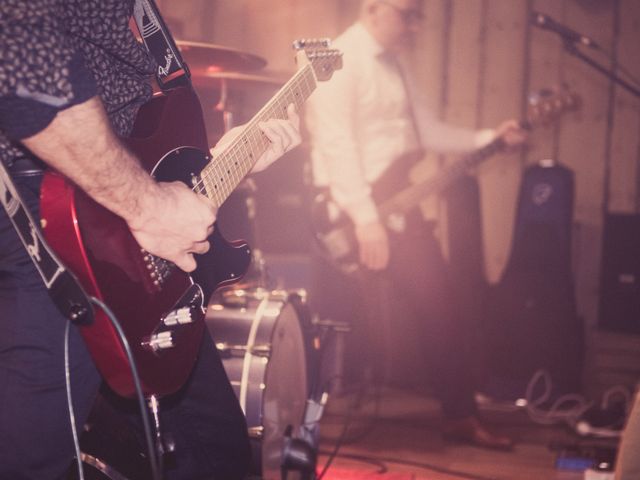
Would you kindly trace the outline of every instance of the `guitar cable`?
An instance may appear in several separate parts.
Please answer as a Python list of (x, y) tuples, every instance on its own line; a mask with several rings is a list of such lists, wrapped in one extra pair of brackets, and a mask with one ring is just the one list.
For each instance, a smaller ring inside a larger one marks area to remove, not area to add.
[(151, 476), (153, 480), (161, 480), (161, 469), (152, 437), (149, 417), (137, 367), (128, 341), (120, 324), (112, 310), (106, 304), (96, 297), (90, 296), (90, 301), (102, 309), (116, 330), (119, 338), (127, 356), (135, 388), (143, 425), (143, 430), (146, 444), (149, 456), (149, 462), (151, 470)]
[[(149, 457), (149, 461), (151, 472), (151, 478), (154, 480), (161, 480), (161, 470), (160, 465), (152, 437), (149, 417), (137, 367), (134, 360), (129, 343), (115, 315), (107, 305), (96, 297), (90, 296), (89, 300), (103, 310), (116, 330), (121, 343), (126, 353), (133, 379), (142, 420), (144, 437)], [(71, 321), (67, 321), (65, 330), (64, 351), (65, 377), (67, 400), (69, 414), (76, 458), (77, 460), (79, 480), (84, 480), (84, 474), (81, 454), (75, 419), (75, 415), (72, 401), (69, 360), (69, 334)]]
[(83, 468), (79, 442), (76, 425), (74, 409), (72, 401), (69, 358), (69, 339), (71, 320), (67, 320), (65, 329), (64, 348), (64, 356), (65, 378), (66, 391), (67, 401), (70, 423), (73, 439), (74, 447), (77, 463), (79, 480), (84, 480), (84, 472)]

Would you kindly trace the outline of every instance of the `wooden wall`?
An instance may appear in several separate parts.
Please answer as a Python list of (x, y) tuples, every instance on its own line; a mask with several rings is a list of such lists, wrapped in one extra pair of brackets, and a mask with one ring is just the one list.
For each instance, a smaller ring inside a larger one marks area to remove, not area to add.
[[(621, 66), (640, 79), (640, 4), (637, 0), (426, 0), (426, 19), (419, 35), (413, 63), (421, 83), (430, 95), (430, 105), (445, 119), (456, 124), (472, 127), (494, 126), (504, 118), (523, 117), (527, 93), (535, 89), (565, 83), (581, 95), (583, 104), (580, 112), (566, 116), (555, 125), (538, 131), (532, 135), (530, 148), (525, 152), (499, 155), (484, 164), (477, 172), (481, 188), (486, 275), (493, 283), (499, 278), (509, 255), (516, 199), (523, 168), (544, 158), (554, 159), (574, 170), (576, 183), (574, 252), (579, 310), (589, 328), (596, 323), (603, 216), (605, 212), (640, 213), (640, 101), (564, 50), (558, 35), (531, 27), (528, 21), (532, 11), (542, 12), (596, 40), (607, 54), (593, 52), (592, 57), (608, 68)], [(290, 42), (297, 37), (336, 36), (355, 19), (359, 2), (354, 0), (163, 0), (158, 2), (167, 17), (180, 21), (183, 39), (204, 41), (242, 49), (262, 56), (268, 60), (268, 70), (294, 72)]]

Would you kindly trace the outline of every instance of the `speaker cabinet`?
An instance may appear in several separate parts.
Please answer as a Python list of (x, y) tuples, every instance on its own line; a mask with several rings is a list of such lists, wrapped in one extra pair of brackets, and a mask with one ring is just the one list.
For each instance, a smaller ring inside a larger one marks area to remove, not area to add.
[(600, 328), (606, 330), (640, 334), (640, 215), (608, 214), (605, 219), (603, 245), (598, 322)]

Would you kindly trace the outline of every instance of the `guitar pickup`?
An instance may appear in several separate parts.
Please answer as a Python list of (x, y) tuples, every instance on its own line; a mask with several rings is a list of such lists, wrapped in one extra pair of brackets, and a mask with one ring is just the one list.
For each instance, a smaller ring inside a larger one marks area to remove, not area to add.
[(194, 320), (191, 314), (191, 307), (183, 307), (172, 311), (163, 318), (162, 321), (165, 326), (172, 326), (188, 324), (193, 322)]
[(173, 335), (171, 331), (164, 331), (156, 334), (151, 335), (148, 339), (142, 342), (142, 346), (147, 349), (155, 353), (159, 351), (174, 347), (175, 346), (173, 338)]

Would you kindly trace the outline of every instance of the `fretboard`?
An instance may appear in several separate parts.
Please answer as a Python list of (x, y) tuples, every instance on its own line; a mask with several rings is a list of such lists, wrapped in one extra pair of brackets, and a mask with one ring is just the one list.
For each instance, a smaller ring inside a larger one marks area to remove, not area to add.
[(281, 119), (287, 119), (287, 105), (294, 104), (298, 112), (305, 101), (317, 86), (312, 66), (308, 63), (296, 73), (256, 115), (246, 124), (244, 129), (221, 154), (215, 157), (201, 172), (201, 184), (198, 192), (206, 195), (215, 202), (217, 206), (221, 206), (242, 180), (251, 170), (257, 161), (269, 146), (270, 142), (259, 127), (260, 123), (274, 118)]
[(434, 177), (426, 181), (408, 187), (387, 200), (378, 208), (380, 216), (384, 218), (394, 213), (404, 213), (417, 205), (428, 196), (435, 193), (440, 192), (450, 185), (464, 174), (468, 170), (484, 161), (503, 148), (504, 144), (502, 138), (497, 138), (484, 147), (477, 150), (442, 170)]

